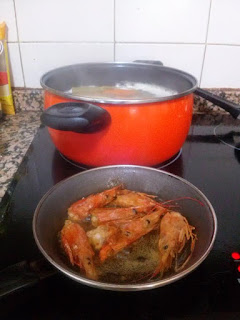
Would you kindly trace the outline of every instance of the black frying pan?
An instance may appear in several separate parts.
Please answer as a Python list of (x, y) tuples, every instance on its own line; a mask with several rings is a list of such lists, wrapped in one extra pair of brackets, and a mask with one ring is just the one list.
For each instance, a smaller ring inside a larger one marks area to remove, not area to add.
[[(50, 189), (41, 200), (35, 211), (33, 222), (33, 231), (36, 242), (40, 250), (47, 260), (56, 268), (52, 268), (44, 259), (30, 263), (25, 262), (21, 262), (0, 272), (0, 297), (21, 288), (32, 285), (36, 283), (43, 278), (50, 276), (55, 273), (57, 269), (69, 277), (81, 283), (94, 287), (111, 290), (120, 291), (147, 290), (167, 285), (182, 278), (199, 266), (209, 254), (214, 243), (217, 229), (217, 222), (215, 213), (213, 208), (209, 201), (203, 193), (190, 183), (179, 177), (166, 172), (151, 168), (131, 165), (119, 165), (96, 168), (75, 175), (60, 182)], [(67, 217), (67, 210), (70, 205), (77, 200), (88, 195), (102, 191), (118, 184), (123, 184), (126, 188), (159, 196), (163, 201), (185, 197), (190, 197), (201, 201), (204, 205), (203, 207), (198, 203), (187, 199), (179, 201), (179, 211), (183, 213), (189, 221), (189, 223), (195, 226), (198, 238), (193, 255), (183, 270), (169, 277), (149, 282), (143, 280), (141, 283), (120, 285), (113, 283), (106, 283), (90, 280), (81, 275), (76, 269), (72, 269), (67, 260), (61, 252), (58, 240), (58, 233), (63, 227), (64, 221)]]
[[(57, 184), (43, 197), (35, 211), (33, 222), (33, 231), (36, 242), (40, 250), (48, 261), (67, 276), (81, 283), (91, 286), (104, 289), (120, 291), (145, 290), (154, 288), (169, 284), (185, 276), (196, 268), (208, 255), (213, 245), (216, 236), (217, 224), (215, 213), (208, 199), (195, 187), (185, 180), (179, 177), (160, 170), (144, 167), (128, 165), (114, 166), (102, 167), (86, 171), (73, 176)], [(74, 202), (81, 198), (104, 190), (118, 184), (122, 184), (129, 189), (157, 195), (164, 200), (175, 199), (181, 197), (191, 197), (199, 200), (205, 205), (202, 206), (194, 201), (188, 200), (183, 200), (179, 202), (181, 212), (186, 216), (190, 223), (196, 227), (198, 240), (197, 239), (195, 250), (190, 260), (185, 269), (174, 275), (158, 280), (151, 282), (144, 282), (136, 284), (123, 284), (107, 283), (91, 280), (86, 278), (68, 264), (67, 260), (60, 252), (57, 234), (63, 227), (64, 221), (67, 217), (67, 208)]]

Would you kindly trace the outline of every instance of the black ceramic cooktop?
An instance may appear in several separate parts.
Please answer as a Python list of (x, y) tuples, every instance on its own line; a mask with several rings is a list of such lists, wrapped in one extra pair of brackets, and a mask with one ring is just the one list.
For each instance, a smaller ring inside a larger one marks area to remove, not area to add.
[(107, 318), (116, 319), (175, 319), (179, 318), (196, 319), (240, 319), (240, 258), (240, 132), (240, 121), (234, 120), (227, 116), (221, 115), (217, 117), (209, 116), (199, 116), (195, 119), (181, 153), (177, 159), (162, 169), (183, 177), (198, 187), (208, 198), (215, 209), (218, 220), (218, 232), (214, 246), (208, 257), (198, 268), (185, 278), (168, 286), (144, 292), (113, 292), (90, 288), (77, 283), (56, 272), (52, 274), (52, 269), (45, 265), (43, 270), (38, 264), (42, 257), (35, 244), (32, 233), (32, 219), (34, 211), (39, 201), (49, 188), (61, 180), (82, 170), (65, 161), (57, 151), (51, 142), (46, 128), (41, 127), (34, 139), (10, 187), (1, 204), (1, 213), (4, 218), (1, 223), (0, 252), (0, 269), (5, 270), (0, 273), (1, 285), (13, 269), (6, 268), (15, 264), (21, 279), (23, 269), (26, 277), (31, 278), (33, 265), (39, 272), (40, 281), (33, 275), (34, 285), (22, 289), (2, 297), (0, 309), (0, 317), (7, 319), (23, 318), (28, 319), (103, 319)]

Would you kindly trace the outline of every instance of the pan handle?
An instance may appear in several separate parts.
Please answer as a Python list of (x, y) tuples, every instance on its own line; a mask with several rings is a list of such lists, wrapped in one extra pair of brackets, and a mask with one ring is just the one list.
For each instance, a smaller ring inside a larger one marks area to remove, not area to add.
[(207, 91), (200, 88), (197, 88), (194, 93), (200, 96), (216, 105), (220, 107), (231, 114), (233, 118), (238, 119), (240, 119), (240, 106), (239, 106), (236, 104), (220, 97)]
[(96, 105), (88, 103), (72, 102), (68, 102), (64, 103), (59, 103), (52, 106), (48, 108), (42, 113), (41, 118), (41, 122), (45, 125), (51, 128), (64, 131), (70, 131), (78, 133), (94, 133), (99, 131), (103, 129), (108, 126), (111, 120), (110, 114), (104, 109)]
[(26, 261), (22, 261), (16, 264), (10, 266), (0, 271), (0, 298), (4, 296), (12, 293), (18, 290), (26, 288), (32, 286), (36, 284), (41, 280), (53, 275), (56, 273), (56, 269), (54, 268), (48, 263), (44, 259), (40, 259), (29, 263)]

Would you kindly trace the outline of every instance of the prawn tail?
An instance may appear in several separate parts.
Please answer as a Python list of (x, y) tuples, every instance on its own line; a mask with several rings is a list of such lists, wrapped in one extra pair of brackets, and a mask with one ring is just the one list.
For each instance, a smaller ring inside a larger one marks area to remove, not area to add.
[(104, 246), (103, 246), (99, 253), (100, 261), (103, 263), (108, 257), (112, 255), (113, 251), (110, 245), (106, 245)]
[(174, 270), (176, 272), (177, 272), (183, 269), (189, 261), (193, 253), (195, 247), (195, 243), (197, 239), (197, 236), (193, 233), (191, 233), (191, 239), (190, 252), (188, 256), (187, 256), (185, 260), (181, 265), (182, 266), (178, 266), (178, 255), (176, 255)]
[(155, 277), (159, 275), (160, 280), (163, 276), (164, 275), (164, 271), (161, 271), (161, 267), (159, 266), (158, 266), (153, 273), (152, 273), (150, 278), (148, 279), (151, 280), (155, 278)]

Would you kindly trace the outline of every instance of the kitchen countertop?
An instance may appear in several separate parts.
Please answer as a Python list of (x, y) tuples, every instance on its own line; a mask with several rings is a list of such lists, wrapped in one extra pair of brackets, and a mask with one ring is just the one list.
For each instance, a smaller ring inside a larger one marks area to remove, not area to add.
[(4, 118), (0, 120), (0, 202), (4, 195), (14, 175), (26, 152), (30, 145), (32, 140), (40, 125), (40, 118), (41, 110), (37, 111), (20, 111), (15, 115), (11, 115), (4, 116)]

